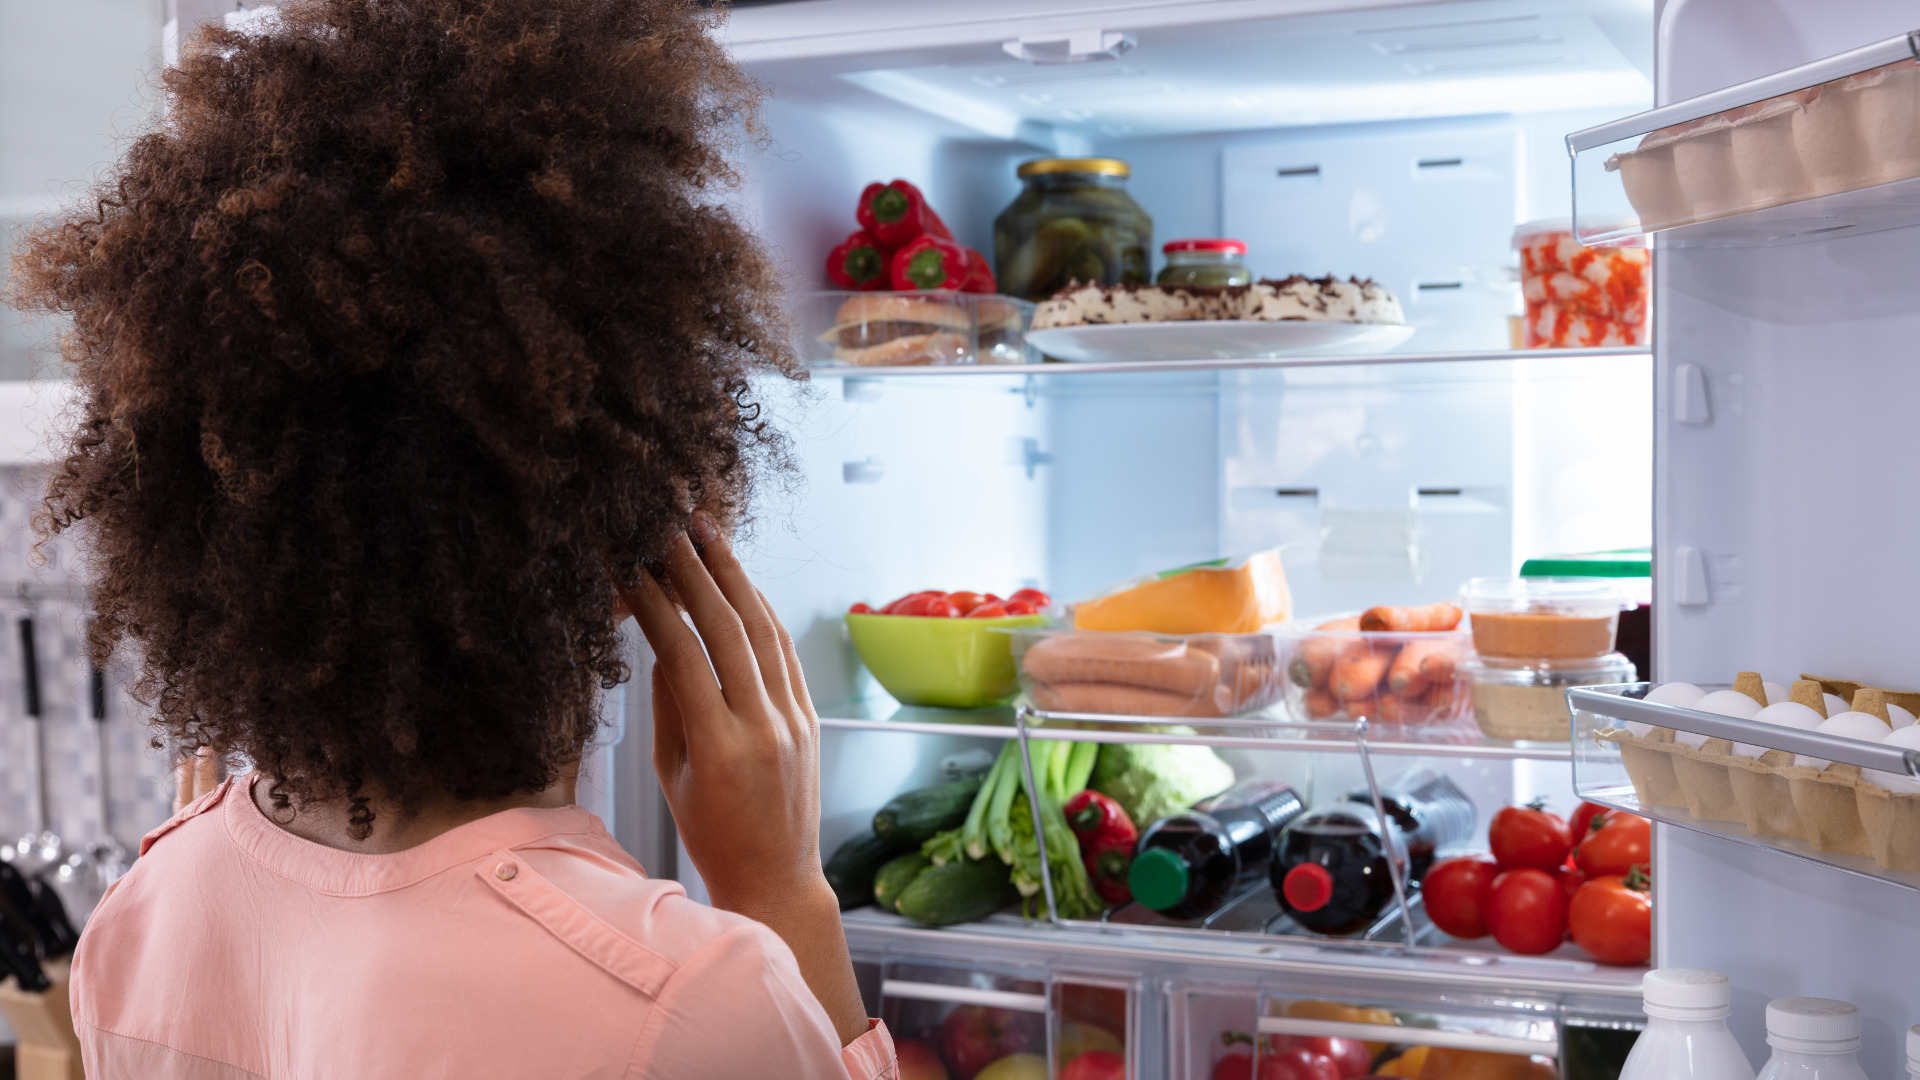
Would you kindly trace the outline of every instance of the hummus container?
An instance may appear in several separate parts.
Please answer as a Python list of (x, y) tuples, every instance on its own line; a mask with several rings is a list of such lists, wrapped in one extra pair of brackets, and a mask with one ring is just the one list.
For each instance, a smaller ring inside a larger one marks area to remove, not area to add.
[(1479, 578), (1469, 581), (1463, 591), (1463, 606), (1469, 617), (1475, 649), (1481, 656), (1529, 660), (1562, 660), (1603, 657), (1614, 651), (1620, 611), (1634, 606), (1626, 589), (1614, 580), (1596, 578), (1524, 577), (1520, 578)]
[(1569, 742), (1571, 737), (1571, 716), (1564, 692), (1569, 687), (1633, 682), (1636, 676), (1635, 666), (1618, 652), (1585, 659), (1519, 661), (1478, 655), (1462, 664), (1463, 673), (1470, 684), (1475, 722), (1488, 738), (1519, 741)]

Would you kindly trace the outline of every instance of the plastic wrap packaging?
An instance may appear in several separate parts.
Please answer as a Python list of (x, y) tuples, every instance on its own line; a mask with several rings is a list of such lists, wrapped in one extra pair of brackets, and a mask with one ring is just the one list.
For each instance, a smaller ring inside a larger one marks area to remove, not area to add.
[(1225, 634), (1168, 634), (1033, 628), (1012, 631), (1022, 687), (1034, 706), (1047, 711), (1201, 718), (1231, 717), (1257, 712), (1282, 698), (1284, 667), (1279, 638), (1268, 632)]
[(1648, 343), (1649, 251), (1643, 247), (1587, 247), (1575, 240), (1570, 220), (1534, 222), (1515, 229), (1513, 242), (1520, 255), (1522, 292), (1525, 304), (1522, 344), (1524, 348), (1634, 346)]
[(936, 290), (907, 292), (871, 291), (824, 291), (801, 296), (798, 309), (803, 351), (812, 364), (857, 367), (1021, 363), (1030, 360), (1024, 339), (1035, 305), (1012, 297)]

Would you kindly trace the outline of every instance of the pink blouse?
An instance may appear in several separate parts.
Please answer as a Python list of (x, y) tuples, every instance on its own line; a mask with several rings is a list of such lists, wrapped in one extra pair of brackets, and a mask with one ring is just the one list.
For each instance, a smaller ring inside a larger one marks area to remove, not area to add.
[(321, 1080), (335, 1077), (666, 1078), (672, 1080), (757, 1077), (895, 1080), (897, 1067), (890, 1037), (878, 1022), (844, 1050), (784, 942), (759, 923), (689, 901), (678, 883), (649, 880), (591, 813), (579, 808), (509, 810), (466, 824), (407, 851), (382, 855), (348, 853), (294, 837), (262, 816), (242, 779), (229, 781), (147, 836), (132, 871), (115, 885), (84, 929), (72, 974), (73, 1012), (89, 1080)]

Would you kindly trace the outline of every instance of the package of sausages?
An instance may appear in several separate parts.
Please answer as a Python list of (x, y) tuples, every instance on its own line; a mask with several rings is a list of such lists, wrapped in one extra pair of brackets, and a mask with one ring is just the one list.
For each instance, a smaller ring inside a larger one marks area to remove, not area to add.
[(1363, 717), (1390, 730), (1428, 729), (1425, 734), (1440, 736), (1444, 730), (1468, 730), (1472, 707), (1470, 686), (1459, 665), (1473, 653), (1472, 631), (1461, 626), (1461, 612), (1451, 603), (1418, 608), (1377, 608), (1361, 615), (1305, 620), (1285, 625), (1277, 632), (1284, 670), (1284, 692), (1292, 718), (1304, 721), (1348, 721)]
[(1057, 627), (1012, 630), (1022, 685), (1032, 705), (1046, 711), (1199, 718), (1231, 717), (1256, 712), (1278, 702), (1284, 694), (1284, 668), (1279, 639), (1271, 632), (1177, 634), (1093, 631)]

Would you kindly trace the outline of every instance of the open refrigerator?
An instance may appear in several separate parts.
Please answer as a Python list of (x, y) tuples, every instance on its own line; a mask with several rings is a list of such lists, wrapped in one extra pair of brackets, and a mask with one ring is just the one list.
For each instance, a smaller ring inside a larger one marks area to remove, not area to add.
[[(1754, 835), (1640, 799), (1597, 732), (1626, 720), (1646, 690), (1576, 691), (1573, 742), (1406, 741), (1383, 729), (1316, 730), (1282, 708), (1260, 722), (1166, 725), (1013, 706), (967, 713), (898, 705), (875, 685), (845, 638), (843, 612), (920, 588), (1040, 588), (1073, 600), (1130, 577), (1233, 553), (1283, 547), (1297, 614), (1448, 599), (1468, 577), (1511, 574), (1529, 557), (1652, 544), (1653, 677), (1726, 684), (1737, 670), (1822, 671), (1902, 687), (1908, 431), (1900, 340), (1916, 319), (1904, 226), (1920, 220), (1909, 169), (1774, 192), (1744, 173), (1690, 174), (1689, 189), (1726, 184), (1691, 212), (1650, 209), (1623, 188), (1649, 133), (1683, 134), (1810, 111), (1816, 88), (1912, 67), (1911, 13), (1892, 3), (1665, 4), (1347, 3), (975, 4), (963, 15), (922, 7), (819, 0), (738, 9), (727, 32), (735, 53), (772, 93), (747, 199), (801, 292), (824, 287), (818, 258), (845, 233), (861, 186), (899, 176), (919, 182), (963, 242), (991, 253), (993, 216), (1015, 195), (1014, 165), (1031, 158), (1098, 155), (1131, 163), (1130, 193), (1153, 215), (1154, 240), (1217, 235), (1246, 240), (1259, 274), (1370, 275), (1396, 291), (1416, 332), (1379, 352), (1129, 362), (861, 368), (820, 364), (806, 388), (765, 387), (772, 416), (791, 420), (799, 484), (762, 506), (753, 567), (797, 637), (824, 728), (825, 852), (861, 830), (877, 805), (1009, 740), (1188, 741), (1211, 746), (1241, 774), (1277, 777), (1317, 804), (1421, 766), (1451, 777), (1485, 815), (1540, 793), (1564, 812), (1578, 795), (1655, 818), (1654, 965), (1707, 967), (1732, 976), (1735, 1031), (1755, 1063), (1766, 1059), (1761, 1007), (1771, 998), (1811, 994), (1854, 1001), (1866, 1016), (1863, 1065), (1894, 1076), (1920, 1002), (1911, 986), (1918, 876)], [(872, 1006), (904, 1037), (930, 1038), (956, 1004), (996, 1004), (1034, 1017), (1056, 1076), (1093, 1000), (1124, 1037), (1128, 1076), (1206, 1079), (1236, 1034), (1342, 1037), (1506, 1055), (1507, 1067), (1597, 1076), (1639, 1026), (1639, 969), (1599, 965), (1571, 946), (1534, 958), (1447, 937), (1413, 911), (1340, 939), (1305, 933), (1254, 901), (1202, 926), (1061, 918), (1045, 894), (1017, 913), (933, 930), (869, 907), (845, 913)], [(1516, 222), (1566, 216), (1591, 244), (1641, 243), (1654, 249), (1654, 346), (1513, 351), (1506, 318), (1521, 309), (1508, 239)], [(1885, 91), (1880, 128), (1853, 119), (1840, 141), (1891, 137), (1920, 118), (1920, 100)], [(1865, 766), (1912, 773), (1913, 754), (1798, 743)]]

